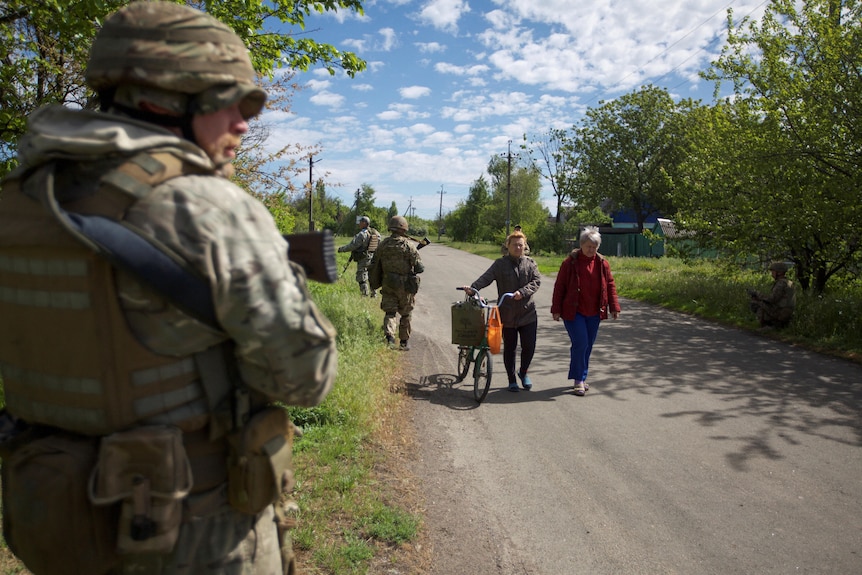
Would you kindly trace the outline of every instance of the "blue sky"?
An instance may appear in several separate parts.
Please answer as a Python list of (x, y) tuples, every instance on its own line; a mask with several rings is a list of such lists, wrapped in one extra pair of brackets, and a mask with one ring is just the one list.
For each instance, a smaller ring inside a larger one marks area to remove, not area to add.
[[(585, 110), (650, 83), (665, 88), (674, 96), (712, 101), (714, 86), (697, 76), (718, 55), (725, 39), (727, 8), (732, 8), (736, 19), (749, 15), (759, 19), (767, 2), (759, 0), (369, 0), (363, 17), (345, 13), (309, 17), (306, 28), (312, 38), (354, 52), (369, 63), (367, 70), (353, 77), (316, 70), (298, 74), (296, 80), (306, 87), (294, 96), (290, 115), (268, 117), (273, 144), (321, 145), (313, 177), (325, 176), (329, 192), (351, 206), (356, 188), (369, 183), (376, 191), (377, 206), (388, 207), (394, 200), (400, 213), (433, 219), (452, 210), (466, 198), (470, 185), (485, 171), (491, 156), (517, 150), (524, 137), (546, 133), (551, 128), (569, 128), (582, 118)], [(548, 207), (555, 205), (547, 184), (541, 196)]]

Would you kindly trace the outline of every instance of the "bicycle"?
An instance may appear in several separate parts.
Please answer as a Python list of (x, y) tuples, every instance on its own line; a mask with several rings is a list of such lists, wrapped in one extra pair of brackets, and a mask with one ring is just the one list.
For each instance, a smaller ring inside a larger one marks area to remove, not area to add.
[[(474, 398), (479, 404), (486, 396), (490, 387), (493, 371), (493, 363), (488, 340), (488, 315), (487, 310), (492, 306), (479, 294), (478, 290), (474, 290), (473, 296), (465, 294), (465, 302), (469, 302), (482, 313), (482, 328), (481, 340), (477, 345), (463, 344), (457, 341), (453, 341), (459, 348), (456, 383), (463, 381), (470, 369), (470, 365), (473, 364), (473, 373), (474, 387), (473, 392)], [(511, 297), (513, 293), (507, 293), (502, 295), (497, 303), (498, 307), (506, 297)], [(457, 287), (456, 290), (463, 290), (463, 287)]]

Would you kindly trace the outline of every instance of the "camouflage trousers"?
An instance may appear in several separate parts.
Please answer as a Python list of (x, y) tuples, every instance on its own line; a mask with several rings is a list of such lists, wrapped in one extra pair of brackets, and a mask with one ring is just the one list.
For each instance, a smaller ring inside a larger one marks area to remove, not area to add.
[(369, 273), (368, 271), (373, 262), (373, 256), (369, 256), (357, 262), (356, 280), (359, 285), (362, 296), (376, 296), (375, 290), (370, 289), (369, 284)]
[(289, 536), (283, 537), (284, 550), (280, 542), (273, 505), (255, 516), (240, 513), (227, 504), (226, 490), (222, 487), (212, 491), (190, 496), (186, 501), (184, 519), (174, 551), (168, 556), (131, 556), (111, 575), (290, 575), (295, 573), (291, 540)]
[[(381, 301), (380, 308), (384, 311), (385, 315), (383, 325), (383, 330), (386, 337), (395, 336), (396, 324), (398, 329), (398, 339), (407, 341), (411, 333), (411, 320), (415, 302), (415, 296), (402, 289), (395, 290), (390, 288), (384, 287), (381, 291)], [(396, 314), (400, 314), (400, 320), (396, 320)]]

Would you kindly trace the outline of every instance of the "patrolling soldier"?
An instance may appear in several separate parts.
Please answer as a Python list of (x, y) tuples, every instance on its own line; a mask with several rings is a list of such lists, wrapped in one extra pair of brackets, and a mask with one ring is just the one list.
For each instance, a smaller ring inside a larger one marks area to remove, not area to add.
[(373, 298), (377, 296), (375, 288), (369, 290), (368, 279), (368, 271), (373, 263), (374, 255), (378, 247), (380, 235), (376, 229), (370, 227), (370, 219), (366, 216), (361, 216), (359, 220), (360, 229), (351, 242), (338, 248), (338, 252), (352, 252), (351, 259), (357, 263), (356, 280), (359, 285), (362, 296), (369, 296)]
[(754, 290), (749, 290), (751, 311), (755, 313), (762, 328), (784, 328), (790, 323), (795, 306), (795, 289), (793, 283), (786, 276), (788, 269), (787, 263), (776, 261), (771, 263), (768, 269), (775, 281), (769, 294), (761, 294)]
[(409, 350), (409, 339), (411, 332), (411, 316), (420, 282), (418, 275), (424, 271), (424, 266), (421, 261), (417, 248), (406, 238), (409, 227), (407, 220), (401, 216), (395, 216), (390, 219), (388, 227), (391, 235), (380, 243), (370, 276), (371, 289), (381, 289), (381, 309), (385, 312), (383, 329), (386, 341), (391, 348), (395, 348), (396, 314), (401, 314), (398, 323), (399, 349), (405, 351)]
[(288, 247), (265, 206), (227, 179), (249, 119), (261, 112), (267, 94), (254, 84), (255, 76), (244, 42), (227, 26), (201, 11), (169, 2), (132, 2), (106, 19), (92, 46), (85, 81), (99, 94), (100, 112), (47, 107), (29, 117), (29, 133), (19, 142), (19, 167), (3, 181), (0, 207), (0, 363), (7, 410), (2, 416), (3, 532), (9, 547), (34, 574), (292, 574), (295, 568), (282, 496), (292, 485), (290, 463), (293, 429), (284, 409), (273, 402), (312, 407), (322, 401), (332, 386), (337, 367), (334, 329), (311, 300), (302, 275), (288, 259)]

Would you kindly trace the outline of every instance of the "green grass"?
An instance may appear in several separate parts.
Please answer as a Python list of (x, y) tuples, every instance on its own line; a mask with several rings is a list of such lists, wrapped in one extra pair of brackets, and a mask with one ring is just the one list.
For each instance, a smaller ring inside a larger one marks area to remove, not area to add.
[[(753, 330), (758, 327), (754, 314), (749, 311), (746, 288), (752, 287), (761, 291), (768, 291), (772, 283), (769, 273), (738, 269), (730, 269), (707, 259), (690, 263), (671, 257), (652, 258), (609, 257), (618, 292), (623, 297), (638, 300), (698, 316), (727, 325)], [(831, 285), (824, 295), (817, 296), (803, 292), (797, 287), (797, 304), (792, 322), (786, 329), (769, 332), (770, 336), (814, 350), (862, 362), (862, 280), (848, 285)], [(566, 254), (534, 256), (542, 276), (555, 276)], [(450, 246), (493, 259), (499, 257), (499, 246), (492, 244), (471, 244), (451, 242)]]

